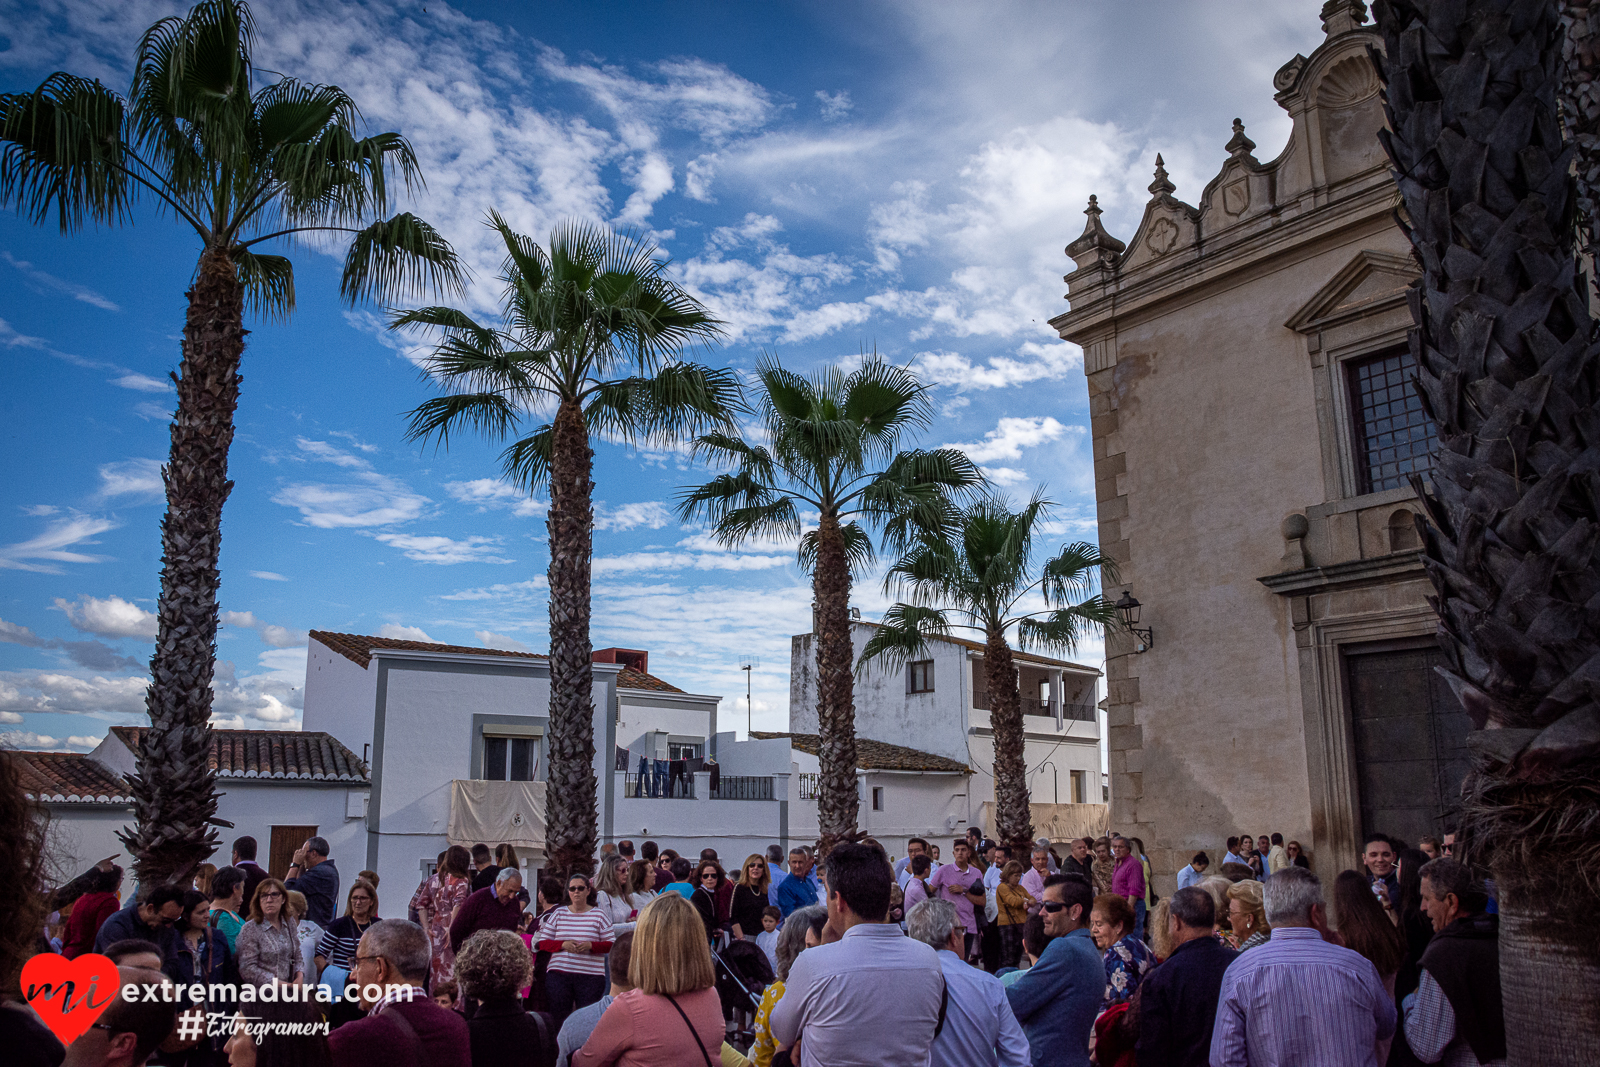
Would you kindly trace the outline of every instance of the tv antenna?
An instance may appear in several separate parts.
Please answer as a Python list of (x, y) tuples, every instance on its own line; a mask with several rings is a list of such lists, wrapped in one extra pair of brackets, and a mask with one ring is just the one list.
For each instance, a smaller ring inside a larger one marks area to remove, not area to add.
[(746, 673), (747, 681), (747, 741), (753, 726), (753, 696), (752, 687), (753, 669), (761, 664), (758, 657), (745, 656), (739, 668)]

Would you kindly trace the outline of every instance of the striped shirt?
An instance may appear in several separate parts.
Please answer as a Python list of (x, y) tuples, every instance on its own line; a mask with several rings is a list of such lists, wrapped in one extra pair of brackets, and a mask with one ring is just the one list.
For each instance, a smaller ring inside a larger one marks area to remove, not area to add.
[(377, 918), (373, 917), (365, 926), (358, 926), (351, 916), (342, 916), (333, 920), (322, 934), (316, 948), (316, 955), (324, 957), (328, 966), (350, 969), (361, 937)]
[[(606, 975), (608, 964), (606, 954), (610, 950), (614, 937), (612, 922), (599, 908), (591, 908), (580, 914), (572, 912), (568, 906), (559, 906), (547, 912), (540, 920), (537, 947), (552, 954), (547, 969), (576, 974)], [(591, 953), (563, 952), (561, 945), (565, 941), (593, 942)]]
[(1268, 943), (1239, 956), (1224, 973), (1210, 1051), (1210, 1067), (1380, 1067), (1376, 1057), (1377, 1041), (1392, 1037), (1396, 1028), (1396, 1010), (1373, 964), (1352, 950), (1326, 943), (1316, 929), (1301, 927), (1277, 927)]

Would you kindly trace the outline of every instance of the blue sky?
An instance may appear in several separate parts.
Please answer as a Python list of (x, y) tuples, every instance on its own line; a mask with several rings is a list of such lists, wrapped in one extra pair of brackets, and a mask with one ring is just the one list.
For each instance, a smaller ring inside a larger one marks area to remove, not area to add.
[[(939, 416), (923, 443), (960, 445), (1017, 499), (1042, 486), (1058, 505), (1051, 541), (1093, 537), (1093, 490), (1081, 354), (1045, 325), (1063, 309), (1064, 245), (1081, 232), (1087, 195), (1097, 193), (1110, 231), (1127, 240), (1142, 211), (1156, 151), (1190, 202), (1223, 162), (1232, 118), (1242, 116), (1263, 160), (1282, 149), (1289, 121), (1272, 100), (1271, 73), (1321, 40), (1317, 0), (1009, 3), (330, 3), (257, 3), (260, 66), (350, 91), (373, 129), (399, 129), (415, 143), (429, 187), (411, 206), (446, 232), (476, 274), (465, 303), (492, 315), (499, 258), (482, 218), (491, 207), (540, 240), (559, 219), (581, 216), (649, 231), (679, 276), (726, 323), (726, 342), (701, 358), (747, 372), (765, 351), (802, 370), (852, 360), (866, 347), (914, 366), (933, 384)], [(223, 538), (216, 723), (293, 729), (298, 723), (307, 629), (328, 629), (543, 651), (547, 640), (543, 509), (497, 480), (496, 445), (462, 438), (440, 454), (403, 441), (404, 414), (433, 392), (417, 373), (418, 349), (382, 331), (382, 307), (341, 307), (333, 249), (295, 247), (299, 308), (288, 323), (251, 322)], [(160, 483), (186, 290), (197, 242), (147, 207), (130, 226), (69, 236), (0, 214), (0, 353), (6, 433), (0, 496), (0, 741), (9, 746), (86, 750), (111, 726), (140, 717), (158, 593)], [(756, 657), (754, 723), (769, 730), (786, 724), (789, 635), (809, 630), (809, 585), (786, 544), (727, 551), (669, 515), (676, 491), (707, 476), (673, 451), (639, 453), (598, 444), (593, 643), (650, 649), (652, 671), (691, 691), (724, 694), (724, 715), (745, 722), (743, 661)], [(59, 68), (125, 88), (139, 32), (180, 5), (149, 0), (0, 2), (0, 91), (25, 91)], [(888, 604), (870, 575), (855, 599), (870, 619)]]

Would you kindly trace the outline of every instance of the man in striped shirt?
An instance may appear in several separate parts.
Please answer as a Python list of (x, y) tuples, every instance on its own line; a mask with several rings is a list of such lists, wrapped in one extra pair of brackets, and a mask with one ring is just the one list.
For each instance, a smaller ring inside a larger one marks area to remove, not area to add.
[(1326, 907), (1318, 879), (1307, 869), (1292, 867), (1272, 875), (1265, 884), (1265, 909), (1272, 932), (1271, 941), (1239, 956), (1224, 974), (1210, 1049), (1210, 1067), (1381, 1067), (1376, 1056), (1377, 1041), (1392, 1037), (1396, 1028), (1396, 1009), (1372, 963), (1354, 951), (1325, 942)]

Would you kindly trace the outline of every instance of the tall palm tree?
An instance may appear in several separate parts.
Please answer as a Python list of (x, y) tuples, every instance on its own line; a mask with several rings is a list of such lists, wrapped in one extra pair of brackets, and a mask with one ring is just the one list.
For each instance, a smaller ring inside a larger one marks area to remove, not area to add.
[[(1034, 574), (1033, 543), (1050, 504), (1037, 495), (1018, 512), (998, 497), (980, 500), (963, 509), (952, 528), (920, 535), (912, 548), (888, 572), (884, 588), (909, 598), (892, 606), (862, 652), (861, 666), (880, 661), (900, 667), (923, 654), (929, 637), (948, 635), (953, 628), (978, 631), (985, 641), (984, 666), (994, 740), (996, 835), (1017, 854), (1026, 854), (1033, 840), (1026, 772), (1022, 711), (1009, 633), (1015, 628), (1020, 648), (1039, 647), (1070, 655), (1086, 636), (1115, 622), (1115, 610), (1095, 591), (1100, 571), (1115, 580), (1116, 564), (1085, 541), (1065, 545)], [(964, 621), (951, 623), (950, 614)]]
[(466, 428), (502, 440), (531, 419), (550, 418), (505, 448), (501, 460), (507, 477), (526, 491), (548, 486), (550, 685), (548, 826), (551, 862), (559, 871), (590, 870), (597, 840), (590, 630), (593, 505), (591, 434), (626, 442), (655, 442), (732, 428), (743, 399), (733, 373), (680, 360), (685, 347), (718, 337), (720, 323), (670, 278), (655, 246), (634, 234), (617, 234), (598, 226), (570, 222), (553, 231), (548, 251), (516, 232), (494, 211), (488, 219), (505, 244), (503, 327), (482, 326), (460, 310), (435, 306), (394, 315), (390, 328), (426, 327), (440, 334), (425, 371), (448, 391), (412, 411), (409, 438), (447, 444), (452, 433)]
[(1600, 627), (1593, 605), (1600, 590), (1600, 483), (1594, 456), (1600, 433), (1600, 341), (1577, 262), (1572, 144), (1564, 142), (1557, 108), (1563, 44), (1553, 3), (1510, 0), (1390, 0), (1377, 6), (1387, 57), (1380, 64), (1391, 131), (1383, 134), (1403, 200), (1405, 227), (1423, 269), (1412, 303), (1418, 390), (1437, 426), (1440, 447), (1430, 485), (1416, 483), (1428, 517), (1422, 531), (1448, 679), (1472, 719), (1474, 764), (1464, 787), (1462, 840), (1471, 859), (1494, 872), (1499, 897), (1501, 982), (1511, 1063), (1554, 1065), (1600, 1062), (1600, 941), (1591, 918), (1600, 908)]
[(411, 145), (395, 132), (359, 138), (357, 106), (342, 90), (283, 77), (254, 91), (253, 24), (249, 8), (237, 0), (205, 0), (186, 16), (161, 19), (140, 40), (130, 92), (123, 98), (98, 82), (58, 71), (31, 93), (0, 95), (0, 201), (42, 223), (54, 214), (63, 233), (74, 233), (87, 222), (112, 224), (129, 220), (137, 203), (152, 201), (194, 231), (202, 246), (190, 290), (167, 465), (158, 632), (147, 699), (150, 721), (130, 783), (137, 823), (122, 839), (134, 856), (140, 884), (183, 882), (215, 848), (213, 774), (208, 765), (222, 508), (232, 486), (226, 473), (245, 341), (244, 312), (285, 319), (296, 303), (291, 260), (259, 250), (262, 244), (313, 231), (352, 233), (340, 289), (346, 301), (391, 294), (428, 283), (459, 287), (459, 267), (451, 248), (427, 223), (405, 212), (386, 219), (394, 171), (408, 188), (421, 182)]
[[(818, 685), (820, 853), (857, 836), (858, 796), (849, 602), (853, 573), (876, 558), (870, 527), (878, 529), (893, 552), (904, 551), (918, 529), (941, 529), (951, 520), (951, 499), (983, 483), (982, 475), (965, 455), (957, 449), (901, 450), (902, 439), (930, 422), (932, 410), (926, 387), (908, 370), (886, 363), (874, 354), (849, 375), (832, 366), (806, 379), (766, 357), (757, 366), (764, 445), (728, 433), (704, 435), (695, 443), (696, 455), (735, 469), (681, 495), (678, 511), (683, 519), (707, 518), (718, 541), (731, 547), (756, 537), (798, 538), (799, 563), (812, 573)], [(817, 512), (817, 528), (803, 532), (802, 512)]]

